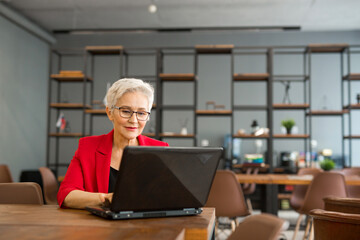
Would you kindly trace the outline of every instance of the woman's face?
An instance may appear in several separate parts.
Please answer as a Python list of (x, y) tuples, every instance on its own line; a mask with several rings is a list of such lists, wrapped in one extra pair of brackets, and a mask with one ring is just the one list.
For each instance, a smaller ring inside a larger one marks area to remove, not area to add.
[(130, 92), (125, 94), (120, 98), (119, 98), (115, 106), (122, 109), (118, 109), (114, 108), (110, 114), (108, 113), (109, 118), (114, 124), (114, 132), (119, 136), (127, 140), (132, 140), (136, 138), (141, 134), (145, 126), (147, 121), (139, 121), (137, 118), (137, 114), (135, 113), (132, 114), (131, 118), (125, 118), (120, 116), (120, 111), (127, 113), (130, 111), (134, 111), (136, 112), (140, 111), (145, 112), (149, 112), (148, 106), (149, 106), (148, 98), (144, 94), (140, 92)]

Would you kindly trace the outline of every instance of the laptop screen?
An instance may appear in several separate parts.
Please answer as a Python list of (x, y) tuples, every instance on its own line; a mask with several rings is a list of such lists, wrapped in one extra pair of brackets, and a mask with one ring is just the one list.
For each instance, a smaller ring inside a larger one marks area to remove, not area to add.
[(110, 209), (114, 212), (125, 211), (137, 211), (170, 210), (188, 208), (196, 208), (203, 207), (207, 200), (215, 173), (222, 153), (222, 148), (178, 147), (135, 147), (131, 146), (124, 149), (123, 155), (115, 186), (112, 202)]

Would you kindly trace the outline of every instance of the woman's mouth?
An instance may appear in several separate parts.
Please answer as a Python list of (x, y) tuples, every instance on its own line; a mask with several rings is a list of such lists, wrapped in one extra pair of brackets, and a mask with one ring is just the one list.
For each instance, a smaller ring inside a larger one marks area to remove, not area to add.
[(137, 130), (137, 127), (126, 127), (126, 129), (130, 131), (134, 131)]

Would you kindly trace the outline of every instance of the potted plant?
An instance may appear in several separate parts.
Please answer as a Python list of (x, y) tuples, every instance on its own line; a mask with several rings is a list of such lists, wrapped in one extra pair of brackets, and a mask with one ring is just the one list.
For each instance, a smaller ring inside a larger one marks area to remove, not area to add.
[(283, 120), (281, 121), (282, 127), (283, 125), (286, 129), (287, 134), (291, 134), (291, 130), (294, 125), (295, 125), (295, 121), (292, 119), (286, 119), (288, 120)]
[(320, 167), (325, 171), (329, 171), (335, 168), (335, 164), (333, 160), (329, 158), (325, 158), (320, 164)]

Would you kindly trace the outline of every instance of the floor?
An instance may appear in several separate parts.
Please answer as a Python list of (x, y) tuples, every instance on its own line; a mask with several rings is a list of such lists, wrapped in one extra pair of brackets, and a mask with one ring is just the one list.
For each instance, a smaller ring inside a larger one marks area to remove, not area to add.
[[(278, 216), (283, 219), (289, 222), (289, 225), (288, 230), (284, 231), (281, 235), (279, 239), (284, 240), (291, 240), (293, 236), (295, 226), (297, 218), (298, 218), (299, 214), (292, 210), (279, 210), (279, 212)], [(232, 231), (228, 229), (223, 229), (225, 230), (218, 231), (218, 235), (214, 238), (217, 240), (226, 240), (229, 235)], [(296, 240), (302, 240), (303, 238), (304, 230), (305, 220), (303, 220), (303, 226), (300, 230), (297, 235)], [(254, 210), (253, 214), (259, 214), (260, 212), (261, 211), (255, 210)], [(220, 223), (221, 221), (225, 223), (226, 223), (228, 219), (220, 219)]]

